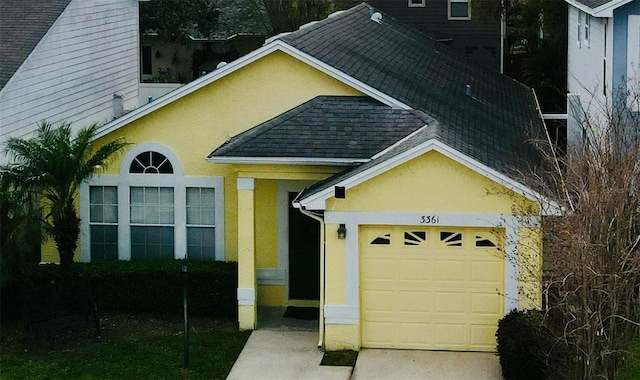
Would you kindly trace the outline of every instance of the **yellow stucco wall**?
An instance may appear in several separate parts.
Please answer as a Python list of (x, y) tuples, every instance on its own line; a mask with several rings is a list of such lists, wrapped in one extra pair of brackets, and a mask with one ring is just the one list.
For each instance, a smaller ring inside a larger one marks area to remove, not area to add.
[[(131, 143), (154, 142), (167, 146), (179, 157), (185, 175), (212, 176), (225, 176), (225, 259), (237, 261), (237, 207), (236, 172), (238, 168), (233, 166), (207, 163), (205, 157), (229, 138), (301, 104), (319, 95), (346, 95), (359, 96), (363, 94), (296, 59), (284, 53), (277, 51), (261, 58), (244, 67), (129, 124), (97, 140), (94, 145), (99, 146), (107, 141), (123, 136)], [(51, 245), (44, 244), (43, 249), (43, 260), (58, 261), (57, 254)], [(306, 167), (295, 167), (289, 171), (288, 177), (303, 177)], [(107, 170), (107, 174), (117, 174), (121, 163), (117, 160)], [(325, 178), (327, 174), (320, 174), (316, 179)]]
[[(482, 175), (433, 150), (425, 154), (347, 190), (345, 199), (328, 198), (326, 209), (334, 211), (381, 212), (417, 212), (421, 211), (448, 214), (462, 214), (511, 215), (515, 211), (526, 211), (527, 215), (540, 208), (535, 203), (511, 191)], [(521, 267), (518, 278), (520, 289), (519, 308), (539, 307), (541, 299), (541, 237), (539, 228), (519, 228), (518, 260)], [(327, 229), (326, 251), (327, 278), (325, 290), (325, 302), (329, 305), (346, 305), (345, 290), (346, 286), (345, 271), (347, 253), (345, 240), (337, 240), (337, 224), (328, 224)], [(329, 350), (351, 349), (360, 347), (360, 325), (326, 325), (325, 346)], [(506, 230), (500, 228), (501, 234)]]

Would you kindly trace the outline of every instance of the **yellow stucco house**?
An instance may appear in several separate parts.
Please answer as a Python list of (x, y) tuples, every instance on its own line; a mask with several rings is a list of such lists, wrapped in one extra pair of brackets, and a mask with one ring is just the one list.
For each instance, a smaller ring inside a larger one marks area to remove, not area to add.
[(544, 129), (532, 90), (489, 69), (475, 66), (441, 44), (362, 4), (291, 33), (273, 37), (261, 48), (100, 128), (97, 144), (124, 135), (132, 145), (114, 166), (81, 188), (81, 261), (181, 258), (237, 261), (239, 266), (238, 305), (240, 329), (254, 329), (261, 317), (257, 306), (307, 305), (320, 307), (319, 343), (329, 350), (375, 347), (494, 351), (497, 320), (514, 308), (532, 307), (540, 302), (539, 261), (535, 259), (541, 250), (538, 217), (546, 212), (538, 194), (518, 181), (517, 172), (540, 163), (540, 157), (527, 140)]

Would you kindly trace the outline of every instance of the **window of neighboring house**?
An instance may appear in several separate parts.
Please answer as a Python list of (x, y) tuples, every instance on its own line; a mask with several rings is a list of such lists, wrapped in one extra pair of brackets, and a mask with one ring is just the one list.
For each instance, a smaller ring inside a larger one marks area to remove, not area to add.
[(577, 20), (577, 43), (578, 47), (581, 47), (582, 41), (582, 26), (581, 22), (582, 16), (582, 12), (580, 11), (578, 11)]
[(118, 210), (117, 187), (113, 186), (91, 186), (89, 192), (89, 211), (91, 242), (91, 260), (95, 262), (118, 259)]
[(169, 187), (130, 187), (131, 259), (174, 259), (174, 189)]
[(190, 259), (203, 260), (215, 260), (215, 190), (212, 188), (188, 187), (186, 191), (187, 254)]
[(142, 68), (141, 72), (143, 81), (152, 79), (153, 74), (152, 67), (152, 46), (146, 45), (142, 45), (141, 64)]
[(408, 0), (408, 6), (411, 7), (424, 7), (425, 5), (425, 1), (427, 0)]
[(584, 38), (585, 46), (589, 48), (590, 40), (590, 27), (591, 17), (589, 14), (585, 14), (584, 27)]
[(471, 18), (470, 0), (448, 0), (448, 20), (470, 20)]

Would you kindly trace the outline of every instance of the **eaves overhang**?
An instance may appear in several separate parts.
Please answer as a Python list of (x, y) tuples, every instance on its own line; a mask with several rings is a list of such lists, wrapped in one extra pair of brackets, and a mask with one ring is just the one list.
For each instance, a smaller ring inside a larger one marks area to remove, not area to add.
[(542, 215), (561, 215), (561, 208), (557, 203), (544, 197), (540, 194), (527, 186), (507, 176), (456, 150), (436, 139), (431, 139), (421, 144), (381, 162), (325, 188), (302, 198), (297, 199), (294, 203), (294, 207), (306, 210), (325, 211), (327, 199), (334, 196), (334, 187), (338, 186), (349, 189), (430, 151), (435, 151), (478, 173), (533, 202), (540, 204)]
[(595, 8), (592, 8), (576, 0), (565, 0), (570, 4), (575, 7), (595, 17), (613, 17), (613, 11), (619, 7), (634, 1), (635, 0), (613, 0), (599, 6)]
[(273, 165), (291, 165), (330, 166), (354, 166), (369, 161), (369, 159), (351, 158), (321, 158), (299, 157), (240, 157), (218, 156), (214, 156), (212, 157), (207, 157), (206, 161), (210, 163), (225, 164), (250, 164)]
[(280, 40), (276, 40), (208, 74), (178, 88), (153, 101), (142, 106), (112, 121), (101, 126), (96, 133), (96, 139), (100, 138), (163, 107), (216, 81), (238, 70), (267, 55), (277, 51), (283, 52), (313, 67), (335, 79), (390, 107), (398, 109), (411, 110), (410, 106), (358, 80), (310, 55), (299, 50)]

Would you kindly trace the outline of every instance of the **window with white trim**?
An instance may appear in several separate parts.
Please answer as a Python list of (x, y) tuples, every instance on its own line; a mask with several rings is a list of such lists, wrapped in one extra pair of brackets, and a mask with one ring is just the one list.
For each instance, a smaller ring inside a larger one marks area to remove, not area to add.
[(91, 186), (89, 192), (89, 211), (91, 242), (92, 261), (99, 262), (97, 261), (118, 260), (118, 207), (117, 186)]
[(408, 0), (408, 7), (425, 7), (425, 0)]
[(584, 38), (585, 46), (589, 48), (590, 40), (590, 31), (591, 17), (589, 14), (585, 14), (584, 27)]
[(80, 190), (81, 234), (81, 261), (169, 259), (179, 259), (186, 256), (194, 260), (224, 260), (224, 177), (200, 176), (184, 176), (178, 157), (165, 146), (155, 143), (144, 143), (132, 147), (121, 161), (119, 175), (102, 175), (95, 177), (88, 183), (83, 183)]
[(577, 43), (578, 47), (581, 47), (582, 41), (582, 21), (581, 23), (582, 16), (582, 12), (580, 11), (578, 11), (577, 18)]
[(471, 20), (471, 15), (470, 0), (448, 0), (448, 20)]
[(174, 189), (169, 187), (130, 187), (130, 215), (131, 259), (137, 260), (152, 259), (174, 259), (174, 225), (175, 214)]
[(215, 260), (215, 189), (209, 188), (189, 187), (186, 191), (187, 252), (189, 258), (200, 260)]

